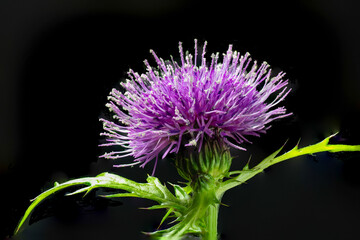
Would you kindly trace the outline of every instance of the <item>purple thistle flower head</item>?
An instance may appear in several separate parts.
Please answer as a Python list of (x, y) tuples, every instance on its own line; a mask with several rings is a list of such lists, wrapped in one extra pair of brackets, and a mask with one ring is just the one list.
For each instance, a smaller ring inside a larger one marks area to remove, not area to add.
[[(145, 60), (147, 70), (145, 74), (139, 74), (130, 69), (128, 73), (129, 79), (121, 83), (125, 93), (115, 89), (110, 92), (108, 107), (114, 114), (114, 121), (101, 119), (105, 132), (101, 134), (107, 137), (107, 142), (101, 146), (122, 146), (125, 150), (106, 153), (100, 157), (116, 159), (131, 156), (135, 158), (134, 162), (129, 164), (115, 165), (119, 167), (139, 164), (143, 167), (150, 161), (155, 160), (154, 171), (159, 157), (164, 158), (170, 153), (178, 153), (180, 148), (194, 147), (200, 152), (204, 142), (210, 139), (217, 139), (227, 146), (245, 150), (241, 145), (245, 141), (247, 136), (257, 136), (261, 133), (265, 133), (271, 121), (291, 115), (284, 107), (273, 108), (282, 101), (291, 90), (286, 88), (288, 81), (283, 79), (285, 74), (281, 72), (272, 78), (268, 63), (263, 62), (259, 68), (255, 60), (250, 68), (251, 59), (248, 52), (242, 56), (236, 51), (232, 51), (232, 44), (219, 62), (219, 53), (211, 55), (209, 63), (205, 57), (206, 41), (199, 57), (197, 43), (195, 39), (195, 47), (194, 56), (188, 53), (184, 55), (181, 42), (179, 44), (180, 62), (175, 62), (171, 56), (171, 61), (165, 61), (157, 56), (154, 51), (150, 50), (158, 67), (153, 67)], [(275, 95), (271, 102), (267, 102), (268, 97)]]

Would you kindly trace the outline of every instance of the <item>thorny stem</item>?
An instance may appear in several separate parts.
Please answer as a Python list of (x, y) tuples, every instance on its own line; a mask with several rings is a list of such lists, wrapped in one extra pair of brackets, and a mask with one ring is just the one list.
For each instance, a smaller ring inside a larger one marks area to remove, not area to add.
[(203, 240), (217, 240), (217, 231), (218, 217), (219, 205), (222, 195), (217, 197), (216, 193), (220, 185), (221, 181), (215, 179), (210, 175), (203, 175), (198, 178), (194, 187), (194, 201), (196, 208), (203, 209), (203, 215), (198, 217), (203, 219), (206, 226), (202, 234)]

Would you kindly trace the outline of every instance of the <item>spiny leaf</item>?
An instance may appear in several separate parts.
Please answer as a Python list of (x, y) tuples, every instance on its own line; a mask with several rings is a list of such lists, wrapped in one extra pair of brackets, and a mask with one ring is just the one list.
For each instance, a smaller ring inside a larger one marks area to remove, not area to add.
[(78, 179), (75, 181), (71, 181), (61, 184), (54, 184), (56, 185), (52, 188), (44, 192), (38, 196), (34, 199), (33, 199), (31, 204), (26, 211), (24, 215), (21, 219), (15, 231), (15, 234), (19, 231), (21, 227), (27, 219), (28, 217), (36, 206), (46, 198), (55, 193), (63, 189), (73, 186), (79, 185), (83, 185), (89, 182), (89, 180), (87, 179)]
[(336, 133), (326, 138), (322, 141), (316, 144), (301, 148), (298, 147), (299, 141), (296, 146), (289, 151), (277, 157), (276, 157), (282, 149), (284, 145), (279, 149), (266, 158), (262, 161), (256, 166), (250, 169), (245, 168), (245, 170), (239, 171), (234, 171), (230, 173), (239, 172), (239, 175), (222, 183), (217, 192), (217, 196), (223, 196), (224, 192), (228, 190), (245, 182), (249, 179), (253, 177), (257, 174), (261, 172), (265, 169), (277, 163), (293, 158), (304, 155), (317, 153), (322, 152), (332, 152), (330, 153), (345, 151), (360, 151), (360, 145), (351, 145), (333, 144), (329, 144), (329, 139), (336, 135)]
[(82, 178), (71, 180), (61, 184), (55, 184), (54, 187), (42, 193), (36, 197), (26, 211), (19, 223), (15, 231), (15, 235), (17, 233), (28, 218), (36, 206), (48, 197), (68, 187), (86, 185), (88, 186), (67, 194), (68, 196), (85, 192), (87, 193), (93, 189), (98, 188), (108, 188), (128, 191), (128, 193), (122, 193), (105, 196), (108, 197), (139, 197), (155, 201), (166, 206), (171, 207), (178, 210), (178, 211), (186, 209), (188, 202), (183, 199), (178, 199), (163, 185), (160, 182), (157, 178), (149, 176), (147, 179), (147, 183), (138, 183), (114, 174), (106, 173), (102, 173), (95, 177)]

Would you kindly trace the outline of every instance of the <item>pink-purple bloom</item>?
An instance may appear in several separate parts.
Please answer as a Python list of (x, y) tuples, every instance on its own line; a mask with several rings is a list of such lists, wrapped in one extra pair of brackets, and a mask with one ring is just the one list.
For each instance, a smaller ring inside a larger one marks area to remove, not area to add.
[[(272, 77), (268, 64), (264, 62), (258, 67), (255, 60), (250, 68), (251, 59), (248, 52), (242, 56), (229, 45), (227, 52), (223, 55), (222, 62), (219, 61), (219, 53), (211, 55), (210, 65), (205, 57), (206, 41), (199, 56), (197, 43), (195, 39), (195, 48), (194, 55), (188, 53), (184, 55), (181, 42), (179, 43), (180, 63), (176, 62), (171, 56), (171, 61), (165, 61), (157, 56), (154, 51), (150, 50), (158, 66), (153, 67), (145, 60), (147, 70), (145, 74), (139, 74), (130, 69), (128, 73), (129, 79), (121, 83), (124, 93), (114, 88), (110, 93), (108, 107), (114, 114), (115, 121), (102, 119), (107, 143), (101, 146), (117, 146), (124, 150), (105, 153), (102, 157), (115, 159), (130, 156), (135, 158), (133, 163), (115, 166), (127, 166), (139, 164), (143, 167), (150, 161), (155, 160), (155, 169), (159, 156), (164, 159), (168, 154), (179, 152), (179, 148), (194, 147), (200, 152), (205, 139), (217, 138), (230, 147), (245, 150), (241, 145), (246, 140), (246, 136), (257, 136), (261, 133), (265, 133), (271, 121), (290, 115), (284, 107), (273, 108), (282, 101), (291, 90), (286, 88), (288, 81), (283, 79), (285, 73), (281, 72)], [(274, 94), (272, 101), (267, 103), (268, 98)]]

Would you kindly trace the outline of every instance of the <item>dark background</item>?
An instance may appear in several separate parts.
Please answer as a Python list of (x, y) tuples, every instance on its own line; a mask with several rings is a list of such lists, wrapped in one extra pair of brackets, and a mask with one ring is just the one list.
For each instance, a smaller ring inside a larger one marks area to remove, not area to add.
[[(234, 169), (240, 169), (251, 154), (254, 164), (276, 150), (288, 139), (288, 150), (302, 137), (301, 146), (312, 144), (335, 132), (340, 132), (334, 139), (335, 143), (360, 144), (358, 122), (360, 110), (360, 54), (359, 1), (342, 0), (290, 1), (205, 1), (167, 0), (97, 1), (54, 1), (39, 0), (25, 1), (1, 0), (0, 5), (0, 127), (1, 237), (10, 236), (18, 221), (29, 204), (29, 200), (48, 188), (56, 181), (61, 182), (78, 177), (93, 176), (107, 170), (142, 182), (153, 167), (118, 169), (112, 168), (113, 162), (97, 158), (104, 151), (96, 146), (101, 142), (99, 117), (109, 117), (105, 105), (108, 92), (125, 78), (129, 67), (140, 73), (144, 71), (142, 60), (150, 57), (149, 49), (154, 49), (162, 58), (178, 57), (177, 41), (183, 41), (185, 49), (193, 51), (193, 39), (208, 40), (208, 53), (226, 51), (228, 44), (234, 44), (234, 49), (252, 54), (253, 59), (269, 62), (273, 69), (285, 71), (294, 90), (284, 103), (294, 115), (274, 123), (268, 134), (258, 139), (252, 137), (253, 145), (246, 145), (248, 152), (235, 153)], [(222, 201), (231, 207), (221, 207), (219, 225), (220, 239), (359, 239), (360, 207), (359, 154), (328, 154), (324, 153), (292, 160), (274, 167), (252, 179), (247, 184), (229, 191)], [(77, 197), (64, 197), (60, 194), (43, 203), (34, 214), (31, 223), (15, 239), (146, 239), (140, 232), (155, 230), (164, 212), (143, 210), (139, 207), (150, 206), (152, 202), (136, 199), (125, 199), (115, 202), (109, 202), (96, 197), (94, 193), (84, 199)], [(181, 180), (169, 161), (159, 163), (156, 175), (164, 182)]]

